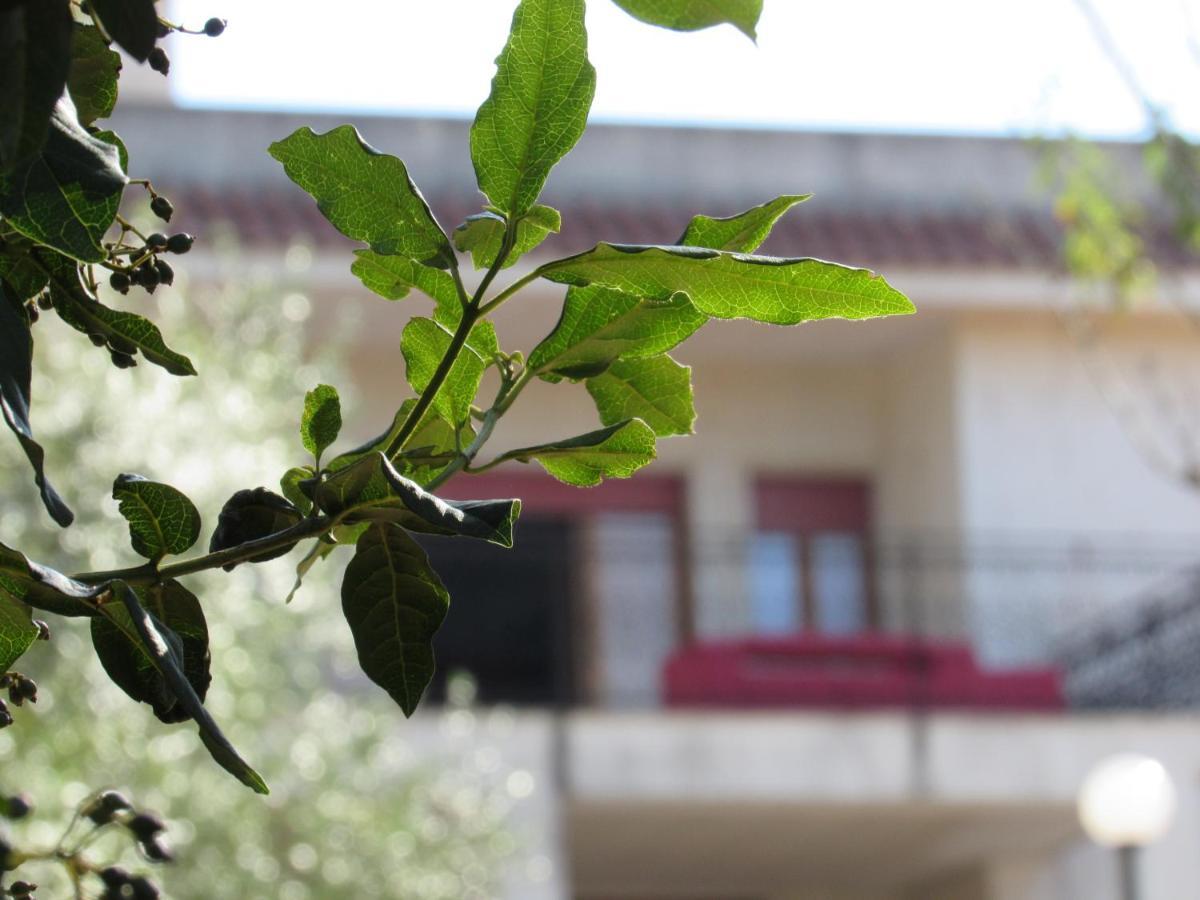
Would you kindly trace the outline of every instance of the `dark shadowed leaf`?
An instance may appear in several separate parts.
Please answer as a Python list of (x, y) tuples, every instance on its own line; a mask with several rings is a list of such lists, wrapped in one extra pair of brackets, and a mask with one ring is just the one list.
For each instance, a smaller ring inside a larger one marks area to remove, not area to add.
[(500, 457), (525, 462), (537, 460), (547, 472), (559, 480), (572, 485), (586, 487), (597, 485), (606, 477), (627, 478), (656, 458), (654, 430), (642, 421), (634, 419), (567, 440), (510, 451)]
[[(453, 233), (454, 245), (461, 251), (471, 253), (473, 264), (477, 269), (485, 269), (491, 266), (502, 248), (505, 229), (505, 219), (493, 212), (487, 211), (468, 217)], [(517, 262), (522, 256), (535, 248), (551, 233), (557, 233), (561, 226), (561, 215), (556, 209), (542, 205), (535, 205), (518, 221), (515, 240), (501, 267), (508, 268)]]
[(271, 145), (269, 153), (283, 165), (288, 176), (315, 199), (324, 216), (347, 237), (368, 243), (378, 254), (403, 256), (437, 268), (446, 268), (453, 258), (453, 249), (401, 160), (379, 152), (366, 143), (353, 127), (345, 125), (320, 135), (306, 127)]
[[(299, 523), (303, 517), (298, 508), (290, 501), (264, 488), (239, 490), (227, 500), (220, 513), (218, 523), (210, 541), (209, 552), (216, 552), (275, 534)], [(247, 561), (254, 563), (265, 562), (286, 554), (296, 545), (294, 543), (251, 557)], [(232, 570), (237, 564), (233, 563), (222, 567), (227, 571)]]
[(70, 525), (74, 515), (46, 478), (44, 468), (44, 450), (34, 438), (30, 422), (31, 365), (33, 345), (31, 332), (24, 315), (8, 297), (4, 282), (0, 280), (0, 410), (6, 423), (18, 439), (33, 469), (34, 475), (44, 506), (53, 519), (64, 527)]
[(432, 639), (448, 611), (450, 597), (423, 550), (401, 527), (387, 523), (373, 523), (358, 540), (355, 553), (345, 572), (342, 588), (343, 611), (351, 629), (362, 669), (369, 678), (387, 691), (407, 716), (411, 716), (435, 671)]
[(43, 0), (34, 2), (0, 4), (0, 175), (36, 157), (44, 146), (50, 115), (62, 93), (71, 61), (72, 17), (68, 0)]
[[(180, 701), (157, 662), (145, 646), (125, 605), (111, 602), (101, 605), (101, 614), (91, 620), (91, 635), (94, 648), (107, 674), (132, 699), (149, 704), (159, 720), (169, 723), (185, 721), (193, 716)], [(174, 580), (155, 586), (135, 589), (140, 602), (181, 662), (182, 671), (201, 702), (211, 682), (209, 640), (206, 620), (198, 598)]]
[(595, 403), (604, 426), (612, 425), (633, 418), (640, 419), (652, 428), (656, 436), (692, 434), (695, 417), (690, 367), (680, 365), (667, 355), (641, 359), (621, 360), (614, 363), (602, 374), (587, 380), (586, 386)]
[(135, 552), (155, 562), (167, 554), (178, 555), (188, 550), (197, 540), (201, 525), (200, 515), (195, 506), (183, 493), (168, 485), (148, 480), (139, 475), (121, 474), (114, 481), (112, 495), (119, 505), (119, 511), (129, 524), (131, 543)]
[(684, 291), (699, 311), (718, 318), (746, 318), (773, 324), (787, 325), (824, 318), (860, 319), (915, 312), (912, 302), (873, 272), (808, 258), (784, 259), (677, 246), (623, 245), (602, 243), (590, 250), (572, 257), (548, 263), (538, 269), (544, 278), (568, 284), (599, 284), (641, 297), (664, 300)]
[(305, 397), (300, 429), (302, 442), (305, 448), (319, 460), (325, 449), (335, 441), (340, 431), (342, 423), (340, 401), (337, 391), (331, 386), (322, 384), (307, 393)]
[(124, 605), (131, 622), (148, 654), (158, 667), (182, 710), (197, 722), (202, 741), (216, 762), (257, 793), (268, 794), (269, 790), (261, 777), (244, 761), (226, 738), (205, 708), (185, 674), (184, 665), (177, 648), (178, 640), (173, 641), (160, 631), (158, 623), (142, 608), (134, 591), (122, 582), (112, 582), (108, 587)]
[(86, 617), (96, 615), (95, 599), (104, 589), (81, 583), (52, 569), (33, 562), (17, 551), (0, 544), (0, 592), (19, 602), (42, 610), (69, 617)]
[(79, 123), (70, 96), (64, 93), (53, 109), (45, 142), (40, 154), (0, 178), (0, 212), (11, 226), (28, 237), (81, 261), (98, 262), (107, 257), (100, 241), (114, 220), (127, 179), (120, 163), (120, 154), (116, 147), (88, 133)]
[(680, 31), (693, 31), (724, 23), (732, 24), (753, 40), (756, 36), (756, 27), (762, 11), (762, 0), (613, 0), (623, 9), (641, 21)]
[(118, 81), (122, 65), (120, 55), (111, 49), (95, 26), (75, 24), (71, 55), (71, 66), (68, 76), (67, 85), (76, 108), (80, 124), (87, 126), (93, 124), (97, 119), (106, 118), (112, 113), (118, 94)]
[(106, 31), (118, 45), (140, 62), (145, 62), (154, 48), (157, 35), (157, 14), (154, 0), (92, 0), (91, 5), (94, 14), (98, 16)]
[(497, 60), (497, 68), (488, 97), (479, 109), (471, 129), (470, 150), (479, 186), (500, 213), (519, 218), (534, 206), (551, 169), (573, 147), (583, 132), (595, 89), (595, 72), (588, 60), (583, 0), (523, 0), (515, 11), (508, 41)]

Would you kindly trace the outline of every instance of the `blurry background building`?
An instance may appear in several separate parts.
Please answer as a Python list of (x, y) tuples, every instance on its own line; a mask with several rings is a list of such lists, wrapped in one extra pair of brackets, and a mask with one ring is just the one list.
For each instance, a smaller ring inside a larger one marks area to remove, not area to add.
[[(450, 496), (522, 496), (526, 505), (513, 552), (431, 540), (429, 547), (456, 600), (436, 647), (442, 668), (471, 670), (486, 704), (515, 704), (523, 728), (518, 757), (542, 792), (534, 816), (546, 877), (511, 896), (600, 900), (997, 900), (1116, 897), (1111, 858), (1087, 845), (1074, 817), (1074, 790), (1093, 761), (1132, 748), (1161, 758), (1183, 790), (1177, 827), (1145, 856), (1145, 897), (1175, 900), (1200, 881), (1200, 674), (1195, 663), (1200, 632), (1200, 495), (1188, 475), (1200, 445), (1200, 334), (1185, 307), (1200, 300), (1196, 265), (1151, 223), (1148, 246), (1160, 269), (1156, 302), (1121, 311), (1065, 275), (1049, 199), (1038, 190), (1036, 149), (1017, 139), (594, 126), (551, 178), (546, 200), (563, 211), (564, 231), (541, 251), (563, 256), (602, 240), (670, 244), (694, 213), (726, 216), (790, 191), (817, 195), (782, 221), (764, 251), (872, 266), (917, 302), (918, 316), (865, 323), (821, 322), (795, 330), (713, 321), (673, 355), (694, 367), (699, 435), (660, 442), (660, 461), (634, 479), (580, 492), (519, 465), (452, 482)], [(370, 294), (349, 274), (350, 248), (264, 150), (302, 124), (323, 132), (347, 117), (174, 109), (152, 88), (123, 102), (114, 126), (136, 152), (137, 169), (175, 202), (178, 226), (203, 237), (186, 262), (194, 282), (210, 277), (203, 236), (232, 228), (249, 267), (304, 260), (313, 343), (351, 310), (362, 322), (347, 392), (360, 400), (347, 440), (375, 434), (407, 393), (399, 350), (402, 310)], [(404, 159), (447, 229), (478, 210), (464, 120), (353, 117), (370, 144)], [(505, 419), (494, 442), (498, 451), (597, 428), (582, 386), (536, 384)], [(504, 309), (497, 324), (504, 348), (527, 351), (556, 321), (562, 289), (546, 284)], [(1104, 152), (1141, 193), (1135, 147), (1114, 145)], [(436, 710), (396, 728), (436, 740)], [(416, 314), (426, 308), (415, 295), (399, 303)]]

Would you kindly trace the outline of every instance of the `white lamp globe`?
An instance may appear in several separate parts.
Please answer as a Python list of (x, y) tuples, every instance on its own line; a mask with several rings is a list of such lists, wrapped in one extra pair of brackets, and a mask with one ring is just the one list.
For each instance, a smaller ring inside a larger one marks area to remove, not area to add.
[(1143, 847), (1161, 838), (1172, 825), (1176, 807), (1176, 790), (1164, 766), (1155, 758), (1133, 753), (1122, 753), (1102, 760), (1086, 776), (1078, 794), (1078, 815), (1084, 830), (1093, 841), (1106, 847)]

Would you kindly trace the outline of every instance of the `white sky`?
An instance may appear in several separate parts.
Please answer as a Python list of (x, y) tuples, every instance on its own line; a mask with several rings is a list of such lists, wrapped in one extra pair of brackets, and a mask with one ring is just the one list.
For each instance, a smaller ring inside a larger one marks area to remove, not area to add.
[[(676, 34), (635, 22), (606, 0), (589, 0), (590, 55), (599, 75), (592, 120), (753, 125), (767, 127), (997, 133), (1071, 130), (1094, 136), (1133, 136), (1145, 127), (1145, 116), (1096, 44), (1073, 0), (765, 0), (757, 47), (728, 25), (693, 34)], [(178, 102), (188, 105), (471, 116), (486, 93), (516, 0), (239, 0), (173, 0), (173, 17), (196, 27), (212, 14), (230, 18), (229, 28), (219, 40), (174, 39), (171, 85)], [(1189, 49), (1190, 19), (1200, 24), (1200, 0), (1093, 0), (1148, 93), (1188, 131), (1200, 133), (1200, 64)]]

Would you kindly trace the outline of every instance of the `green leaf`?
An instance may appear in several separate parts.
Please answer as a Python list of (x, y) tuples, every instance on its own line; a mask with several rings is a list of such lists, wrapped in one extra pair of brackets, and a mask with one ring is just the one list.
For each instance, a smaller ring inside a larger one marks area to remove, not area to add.
[(762, 11), (762, 0), (613, 0), (624, 10), (641, 21), (680, 31), (694, 31), (724, 23), (732, 24), (752, 40), (756, 40), (756, 27)]
[(103, 336), (112, 345), (130, 352), (140, 351), (146, 360), (160, 366), (175, 375), (188, 376), (197, 374), (189, 358), (166, 347), (160, 330), (152, 322), (136, 314), (112, 309), (96, 300), (81, 280), (76, 263), (60, 254), (35, 251), (33, 258), (50, 279), (50, 290), (55, 312), (64, 322), (84, 334)]
[(595, 72), (588, 60), (583, 0), (523, 0), (515, 11), (508, 40), (497, 61), (497, 69), (489, 95), (479, 109), (470, 132), (471, 155), (479, 186), (499, 212), (513, 218), (523, 216), (535, 204), (552, 167), (573, 147), (583, 132), (595, 89)]
[(388, 300), (398, 300), (404, 298), (413, 287), (420, 290), (436, 303), (438, 321), (448, 321), (456, 323), (461, 316), (461, 303), (453, 277), (445, 271), (425, 266), (402, 256), (384, 256), (369, 250), (355, 250), (356, 259), (350, 270), (373, 292)]
[(74, 580), (54, 570), (28, 560), (23, 554), (0, 543), (0, 594), (6, 595), (17, 602), (60, 615), (71, 617), (88, 617), (96, 614), (95, 598), (104, 590)]
[[(453, 233), (454, 244), (460, 251), (470, 252), (476, 269), (486, 269), (490, 267), (502, 248), (506, 224), (505, 219), (493, 212), (487, 211), (468, 217)], [(501, 269), (511, 267), (522, 256), (538, 246), (551, 233), (557, 233), (561, 227), (561, 214), (550, 206), (536, 205), (518, 220), (514, 244), (502, 264)]]
[[(433, 408), (444, 418), (453, 423), (463, 423), (469, 419), (471, 407), (486, 369), (491, 362), (490, 352), (486, 357), (480, 353), (496, 347), (495, 329), (490, 322), (482, 321), (473, 326), (471, 338), (458, 356), (433, 401)], [(407, 381), (419, 395), (429, 384), (452, 340), (452, 333), (432, 319), (418, 317), (411, 320), (402, 333), (401, 350), (407, 365)]]
[(315, 199), (324, 216), (347, 237), (368, 243), (377, 253), (407, 257), (437, 268), (446, 268), (454, 258), (452, 247), (402, 161), (371, 148), (351, 125), (345, 125), (320, 135), (305, 127), (269, 147), (270, 154), (283, 165), (288, 176)]
[(332, 386), (322, 384), (306, 393), (300, 429), (302, 444), (318, 460), (325, 450), (336, 440), (342, 425), (340, 401), (337, 391)]
[(44, 146), (40, 154), (0, 179), (0, 212), (12, 227), (35, 241), (48, 245), (80, 261), (97, 262), (107, 258), (100, 242), (116, 215), (127, 178), (121, 167), (119, 153), (116, 147), (88, 133), (79, 123), (70, 96), (64, 93), (52, 112)]
[(448, 611), (450, 597), (423, 550), (401, 527), (386, 523), (375, 523), (357, 541), (355, 556), (346, 569), (342, 586), (342, 608), (353, 635), (361, 667), (366, 675), (395, 700), (407, 717), (413, 714), (435, 671), (432, 639)]
[[(185, 721), (192, 716), (181, 704), (155, 660), (143, 643), (126, 607), (117, 603), (106, 603), (100, 607), (101, 615), (91, 619), (91, 635), (94, 648), (103, 667), (113, 682), (135, 701), (147, 703), (162, 722), (171, 723)], [(205, 616), (197, 598), (177, 581), (170, 580), (160, 585), (135, 589), (139, 599), (157, 627), (181, 659), (184, 676), (202, 701), (211, 682), (209, 640)]]
[(18, 307), (39, 295), (49, 285), (49, 277), (35, 261), (32, 256), (33, 245), (26, 239), (16, 236), (6, 238), (0, 249), (0, 282), (4, 282), (8, 290), (9, 299), (15, 302)]
[(401, 475), (381, 452), (361, 459), (317, 485), (313, 500), (322, 511), (347, 524), (369, 521), (387, 521), (413, 531), (448, 536), (463, 536), (485, 540), (507, 548), (512, 546), (514, 525), (520, 513), (520, 500), (447, 501), (426, 491), (414, 481)]
[(767, 238), (776, 222), (794, 206), (809, 199), (811, 194), (801, 195), (784, 195), (752, 209), (731, 217), (719, 218), (698, 215), (693, 218), (679, 242), (680, 245), (743, 253), (754, 253)]
[(33, 622), (30, 608), (0, 587), (0, 674), (8, 671), (16, 660), (20, 658), (38, 637), (39, 631)]
[[(218, 523), (210, 540), (209, 553), (216, 552), (269, 536), (298, 524), (304, 517), (292, 502), (264, 488), (239, 490), (227, 500), (220, 513)], [(287, 554), (299, 541), (262, 553), (246, 560), (253, 563), (265, 562)], [(222, 566), (225, 571), (231, 571), (238, 564), (233, 563)]]
[(183, 660), (179, 651), (179, 639), (172, 640), (160, 630), (159, 624), (141, 607), (134, 591), (122, 582), (113, 582), (108, 586), (124, 605), (130, 620), (144, 647), (174, 693), (180, 709), (197, 722), (201, 739), (215, 761), (245, 784), (260, 794), (270, 793), (265, 782), (240, 756), (221, 731), (205, 708), (185, 673)]
[(33, 343), (30, 327), (20, 309), (8, 298), (4, 282), (0, 280), (0, 412), (21, 445), (30, 464), (45, 508), (55, 522), (64, 527), (72, 523), (74, 515), (61, 497), (47, 480), (44, 469), (45, 456), (43, 448), (34, 438), (30, 421), (31, 384)]
[(659, 437), (692, 433), (695, 418), (690, 367), (680, 365), (667, 355), (646, 358), (616, 361), (603, 374), (587, 379), (586, 386), (598, 409), (602, 423), (607, 426), (634, 418), (643, 420)]
[(186, 552), (196, 541), (200, 533), (201, 521), (198, 510), (183, 493), (168, 485), (148, 480), (139, 475), (121, 474), (114, 481), (112, 496), (119, 503), (119, 511), (129, 524), (131, 543), (135, 552), (153, 561), (157, 561), (167, 554), (177, 555)]
[(86, 126), (93, 124), (96, 120), (110, 116), (118, 97), (118, 81), (122, 65), (120, 55), (111, 49), (97, 27), (76, 23), (71, 50), (71, 65), (67, 80), (67, 86), (76, 108), (80, 124)]
[(572, 485), (585, 487), (598, 485), (605, 477), (627, 478), (656, 457), (654, 431), (644, 422), (633, 419), (567, 440), (510, 451), (502, 455), (501, 459), (511, 459), (526, 462), (536, 459), (548, 473), (559, 480)]
[(140, 62), (145, 62), (154, 48), (157, 36), (158, 19), (154, 0), (92, 0), (91, 6), (94, 16), (98, 16), (106, 31), (114, 41)]
[(36, 157), (45, 143), (50, 115), (63, 91), (71, 61), (72, 15), (67, 0), (43, 0), (38, 2), (0, 4), (0, 174), (8, 172)]
[(537, 271), (548, 280), (577, 285), (600, 284), (641, 297), (666, 300), (678, 292), (685, 292), (699, 311), (717, 318), (748, 318), (767, 323), (785, 325), (826, 318), (860, 319), (915, 312), (912, 302), (873, 272), (808, 258), (784, 259), (677, 246), (599, 244), (590, 251), (542, 265)]
[(568, 288), (561, 317), (553, 330), (530, 354), (529, 366), (547, 381), (559, 381), (563, 377), (575, 379), (597, 375), (619, 358), (636, 358), (660, 354), (681, 343), (708, 320), (684, 293), (677, 293), (665, 300), (644, 299), (628, 293), (598, 286)]
[(312, 501), (301, 485), (302, 482), (310, 481), (315, 475), (315, 469), (309, 466), (291, 468), (281, 477), (280, 486), (283, 494), (303, 515), (308, 515), (312, 508)]

